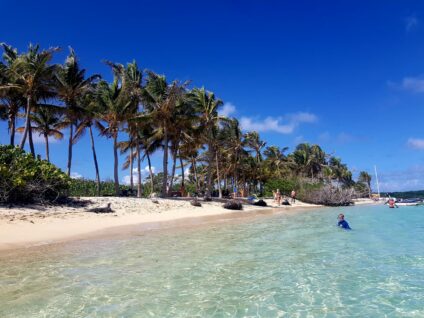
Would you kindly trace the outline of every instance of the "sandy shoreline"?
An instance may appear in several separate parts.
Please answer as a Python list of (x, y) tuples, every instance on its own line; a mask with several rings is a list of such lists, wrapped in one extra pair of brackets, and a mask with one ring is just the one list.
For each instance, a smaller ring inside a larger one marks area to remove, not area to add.
[[(54, 206), (46, 207), (39, 206), (11, 207), (0, 207), (0, 250), (8, 250), (61, 242), (89, 237), (93, 237), (107, 233), (117, 233), (124, 231), (122, 227), (139, 225), (139, 230), (178, 226), (199, 223), (199, 218), (203, 218), (202, 222), (206, 222), (210, 219), (229, 218), (234, 218), (251, 215), (255, 213), (268, 212), (299, 210), (299, 208), (316, 208), (321, 206), (303, 203), (298, 201), (290, 206), (278, 206), (271, 200), (267, 200), (269, 207), (261, 207), (245, 204), (243, 212), (224, 209), (221, 202), (201, 202), (203, 207), (193, 207), (187, 200), (167, 199), (159, 199), (157, 204), (148, 199), (107, 197), (91, 198), (82, 199), (88, 201), (85, 207)], [(110, 203), (114, 213), (102, 214), (97, 214), (86, 210), (95, 207), (103, 207)], [(360, 204), (371, 203), (368, 201), (361, 201)]]

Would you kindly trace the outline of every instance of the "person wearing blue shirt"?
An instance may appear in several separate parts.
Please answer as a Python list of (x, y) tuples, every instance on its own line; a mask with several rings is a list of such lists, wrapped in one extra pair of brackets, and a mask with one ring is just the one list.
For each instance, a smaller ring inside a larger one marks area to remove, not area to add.
[(338, 223), (337, 225), (342, 228), (347, 230), (351, 230), (351, 229), (348, 223), (344, 218), (344, 214), (339, 214), (338, 219)]

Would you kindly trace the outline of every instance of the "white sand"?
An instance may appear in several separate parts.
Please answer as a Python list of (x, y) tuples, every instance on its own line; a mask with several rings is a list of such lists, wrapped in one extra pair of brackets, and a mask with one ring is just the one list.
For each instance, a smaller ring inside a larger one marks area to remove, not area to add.
[[(144, 224), (180, 220), (191, 218), (226, 215), (236, 212), (245, 214), (254, 211), (268, 211), (278, 207), (272, 200), (266, 200), (270, 207), (261, 207), (245, 204), (243, 206), (244, 211), (236, 211), (224, 209), (221, 202), (201, 202), (202, 207), (194, 207), (187, 200), (167, 199), (158, 199), (159, 203), (154, 203), (149, 199), (106, 197), (82, 199), (92, 202), (85, 208), (80, 207), (76, 208), (64, 206), (54, 206), (44, 207), (40, 206), (28, 207), (0, 207), (0, 250), (12, 249), (59, 242), (75, 239), (87, 234), (111, 228), (129, 225)], [(110, 202), (114, 213), (98, 214), (85, 211), (94, 207), (104, 207)], [(306, 204), (298, 201), (291, 206), (279, 207), (286, 210), (302, 207), (317, 207), (316, 205)]]

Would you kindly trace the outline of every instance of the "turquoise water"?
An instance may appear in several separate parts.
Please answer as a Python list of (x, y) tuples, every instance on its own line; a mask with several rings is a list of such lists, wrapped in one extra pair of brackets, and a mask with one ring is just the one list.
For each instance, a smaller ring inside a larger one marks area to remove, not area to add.
[[(424, 317), (424, 207), (405, 207), (391, 210), (386, 207), (374, 206), (322, 210), (266, 216), (246, 221), (219, 223), (190, 229), (142, 233), (125, 238), (104, 239), (71, 243), (61, 246), (29, 250), (24, 253), (0, 255), (0, 317), (246, 317)], [(335, 226), (337, 213), (343, 211), (354, 231), (344, 231)]]

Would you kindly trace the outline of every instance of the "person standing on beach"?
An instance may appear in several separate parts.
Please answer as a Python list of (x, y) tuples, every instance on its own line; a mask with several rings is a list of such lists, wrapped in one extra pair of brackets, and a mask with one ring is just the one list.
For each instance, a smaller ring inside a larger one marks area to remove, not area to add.
[(291, 193), (291, 202), (294, 203), (296, 202), (296, 194), (295, 190), (292, 190)]
[(275, 194), (275, 200), (276, 200), (278, 205), (280, 206), (281, 202), (281, 194), (279, 189), (278, 188)]

